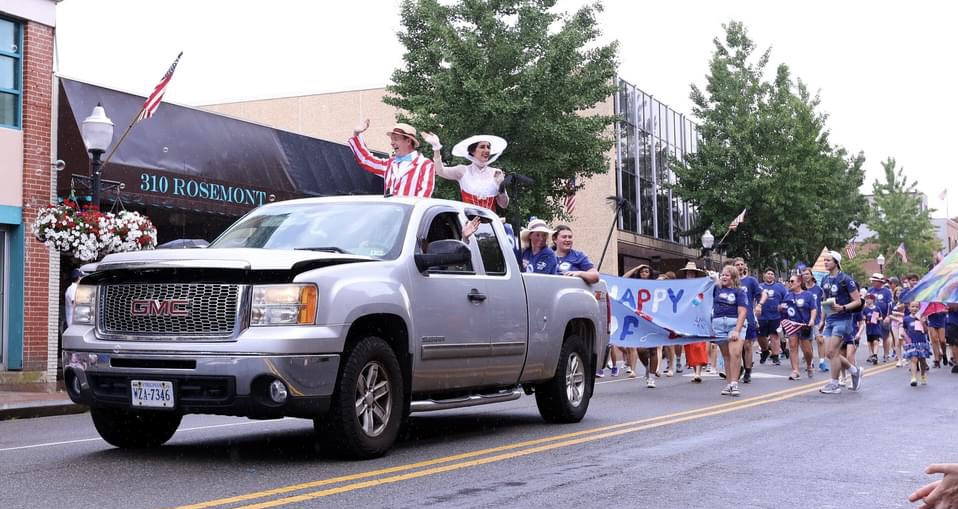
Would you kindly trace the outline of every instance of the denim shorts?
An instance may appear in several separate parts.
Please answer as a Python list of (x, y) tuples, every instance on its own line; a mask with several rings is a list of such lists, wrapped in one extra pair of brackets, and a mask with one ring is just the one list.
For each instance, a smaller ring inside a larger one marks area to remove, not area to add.
[(834, 337), (844, 338), (846, 336), (850, 336), (854, 331), (854, 323), (850, 316), (848, 318), (826, 321), (823, 333), (823, 336), (827, 338)]
[[(712, 317), (712, 327), (718, 341), (722, 341), (727, 340), (730, 332), (734, 330), (737, 322), (737, 318), (727, 317)], [(744, 323), (741, 331), (739, 335), (739, 339), (745, 339), (748, 324)]]

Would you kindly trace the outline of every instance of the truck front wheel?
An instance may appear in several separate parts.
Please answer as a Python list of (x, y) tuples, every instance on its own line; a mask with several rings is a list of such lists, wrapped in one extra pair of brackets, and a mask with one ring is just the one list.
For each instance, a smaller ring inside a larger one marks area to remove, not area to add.
[(552, 379), (536, 386), (535, 393), (537, 406), (543, 419), (550, 422), (567, 423), (579, 422), (585, 416), (592, 393), (593, 386), (592, 372), (587, 361), (590, 357), (584, 341), (579, 336), (571, 335), (566, 338), (561, 349), (558, 365)]
[(318, 437), (322, 444), (349, 458), (366, 459), (382, 456), (392, 446), (398, 434), (403, 414), (403, 385), (401, 369), (395, 354), (387, 342), (377, 337), (370, 336), (361, 340), (346, 354), (332, 402), (329, 415), (314, 421)]
[(120, 448), (149, 448), (158, 447), (166, 442), (173, 436), (181, 422), (182, 415), (177, 413), (158, 411), (136, 411), (123, 409), (105, 408), (91, 408), (91, 416), (96, 429), (101, 437), (110, 444)]

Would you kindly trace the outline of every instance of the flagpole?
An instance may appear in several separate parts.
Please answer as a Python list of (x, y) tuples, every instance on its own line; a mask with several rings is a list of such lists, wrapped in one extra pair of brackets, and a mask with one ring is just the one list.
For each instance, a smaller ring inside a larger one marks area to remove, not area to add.
[(137, 114), (133, 118), (133, 119), (117, 142), (112, 148), (108, 155), (101, 164), (101, 173), (103, 168), (108, 164), (120, 145), (131, 131), (140, 116), (146, 108), (146, 103), (144, 103)]

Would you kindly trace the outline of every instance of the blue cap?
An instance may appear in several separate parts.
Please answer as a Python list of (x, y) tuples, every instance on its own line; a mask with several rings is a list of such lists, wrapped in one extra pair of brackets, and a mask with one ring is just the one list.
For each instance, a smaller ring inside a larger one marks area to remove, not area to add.
[(81, 270), (77, 269), (74, 269), (71, 273), (71, 280), (73, 280), (81, 278), (85, 275), (84, 274)]

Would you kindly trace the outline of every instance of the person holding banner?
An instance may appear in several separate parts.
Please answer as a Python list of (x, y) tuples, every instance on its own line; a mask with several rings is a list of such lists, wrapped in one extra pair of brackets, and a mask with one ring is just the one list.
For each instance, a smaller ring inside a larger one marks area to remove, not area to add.
[[(632, 371), (629, 376), (634, 376), (638, 361), (642, 362), (646, 369), (646, 378), (647, 388), (656, 388), (656, 382), (654, 377), (658, 375), (660, 356), (659, 348), (626, 348), (626, 353), (629, 365)], [(646, 279), (653, 279), (651, 266), (642, 264), (623, 274), (623, 278)]]
[[(708, 342), (699, 342), (697, 343), (687, 344), (683, 347), (688, 365), (693, 369), (693, 373), (692, 383), (702, 383), (702, 368), (708, 364)], [(687, 265), (678, 271), (679, 277), (687, 279), (703, 278), (707, 276), (706, 272), (696, 267), (694, 262), (688, 262)], [(675, 346), (672, 348), (679, 348)]]
[(830, 251), (824, 258), (824, 264), (829, 273), (822, 282), (824, 300), (823, 305), (826, 316), (823, 334), (826, 338), (826, 353), (830, 363), (831, 380), (819, 390), (824, 394), (840, 394), (842, 389), (838, 379), (843, 368), (850, 373), (852, 380), (851, 390), (856, 391), (861, 389), (864, 369), (855, 366), (840, 354), (841, 348), (845, 341), (845, 336), (853, 332), (853, 313), (861, 307), (861, 302), (858, 286), (854, 279), (841, 271), (841, 255), (835, 251)]
[(789, 292), (784, 298), (779, 308), (784, 310), (785, 317), (782, 321), (783, 330), (788, 337), (789, 347), (791, 353), (789, 357), (792, 370), (789, 380), (797, 380), (801, 378), (799, 370), (799, 351), (804, 358), (807, 376), (811, 379), (813, 372), (813, 361), (812, 342), (813, 330), (818, 319), (817, 301), (812, 293), (806, 290), (802, 281), (802, 276), (794, 275), (787, 281)]
[(728, 384), (720, 394), (736, 397), (740, 396), (740, 391), (737, 382), (742, 361), (742, 351), (747, 323), (747, 309), (751, 306), (742, 287), (738, 271), (734, 265), (726, 265), (720, 274), (719, 283), (715, 288), (713, 298), (712, 328), (719, 344), (726, 367)]

